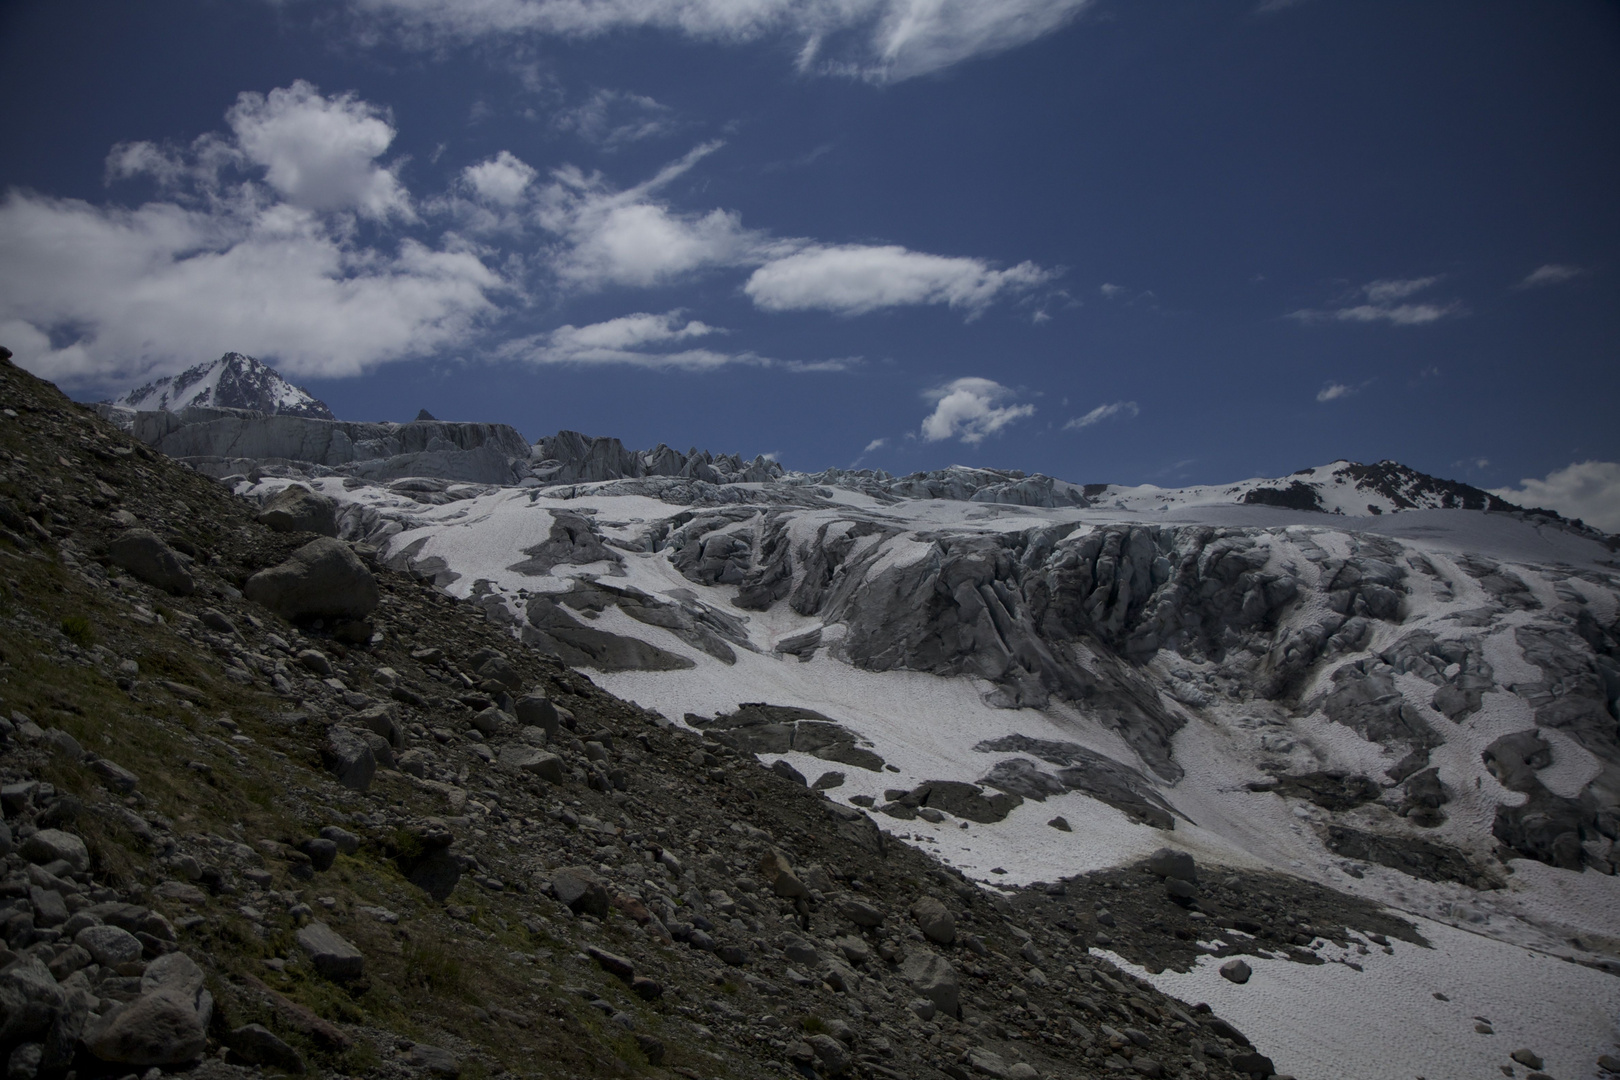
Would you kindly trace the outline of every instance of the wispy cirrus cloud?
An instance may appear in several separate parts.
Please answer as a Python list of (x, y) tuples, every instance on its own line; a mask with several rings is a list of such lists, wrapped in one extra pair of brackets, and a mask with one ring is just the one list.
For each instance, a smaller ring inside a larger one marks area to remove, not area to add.
[(1398, 326), (1417, 326), (1435, 322), (1448, 317), (1465, 314), (1466, 310), (1460, 302), (1413, 301), (1408, 299), (1442, 281), (1440, 275), (1413, 279), (1382, 279), (1369, 282), (1341, 298), (1340, 305), (1322, 309), (1303, 309), (1290, 313), (1288, 317), (1306, 323), (1348, 322), (1353, 323), (1385, 323)]
[(906, 79), (1023, 45), (1064, 27), (1091, 4), (1091, 0), (715, 0), (367, 0), (348, 0), (347, 8), (371, 39), (379, 28), (394, 31), (403, 42), (431, 48), (450, 42), (511, 40), (537, 36), (585, 38), (638, 29), (661, 30), (693, 39), (737, 46), (785, 40), (798, 42), (796, 63), (800, 70), (883, 81)]
[(934, 442), (957, 438), (965, 444), (973, 445), (1017, 421), (1032, 416), (1036, 410), (1032, 404), (1011, 404), (1015, 391), (992, 380), (980, 377), (967, 377), (954, 380), (924, 393), (924, 398), (934, 404), (934, 410), (922, 421), (921, 432), (924, 441)]
[(1316, 393), (1315, 400), (1319, 403), (1324, 403), (1356, 394), (1356, 388), (1338, 382), (1328, 382)]
[(1584, 275), (1586, 271), (1581, 267), (1565, 264), (1544, 264), (1531, 272), (1514, 286), (1515, 289), (1524, 290), (1562, 284)]
[(553, 126), (559, 130), (573, 133), (590, 143), (610, 152), (636, 142), (672, 135), (679, 127), (673, 109), (648, 96), (622, 90), (598, 89), (580, 104), (561, 110), (553, 116)]
[(1119, 401), (1098, 406), (1081, 416), (1070, 419), (1063, 426), (1063, 430), (1081, 430), (1106, 420), (1117, 417), (1134, 418), (1140, 414), (1140, 409), (1136, 401)]

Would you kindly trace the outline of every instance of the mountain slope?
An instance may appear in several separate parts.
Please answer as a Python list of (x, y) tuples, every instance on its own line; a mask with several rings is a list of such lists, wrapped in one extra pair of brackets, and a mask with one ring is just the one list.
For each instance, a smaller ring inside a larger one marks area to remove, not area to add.
[(327, 405), (283, 378), (273, 369), (254, 358), (241, 353), (231, 352), (214, 361), (197, 365), (178, 374), (164, 377), (129, 391), (115, 400), (113, 404), (137, 410), (161, 410), (177, 412), (193, 406), (252, 410), (268, 414), (279, 414), (329, 420), (335, 419)]

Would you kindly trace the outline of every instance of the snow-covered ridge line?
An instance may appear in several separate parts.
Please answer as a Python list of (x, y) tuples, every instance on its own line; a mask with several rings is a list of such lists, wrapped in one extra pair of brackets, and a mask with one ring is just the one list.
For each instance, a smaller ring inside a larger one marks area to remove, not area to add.
[(161, 410), (177, 413), (194, 406), (245, 409), (271, 414), (298, 416), (327, 420), (335, 419), (327, 405), (301, 388), (294, 386), (273, 369), (254, 358), (241, 353), (231, 352), (214, 361), (197, 365), (178, 374), (161, 378), (129, 391), (112, 402), (115, 406), (136, 411)]

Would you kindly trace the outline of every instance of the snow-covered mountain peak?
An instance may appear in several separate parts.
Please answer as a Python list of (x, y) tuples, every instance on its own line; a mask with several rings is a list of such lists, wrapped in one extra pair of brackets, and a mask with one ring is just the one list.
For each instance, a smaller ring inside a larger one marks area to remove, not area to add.
[(175, 375), (160, 378), (130, 391), (115, 400), (113, 404), (139, 410), (158, 410), (177, 412), (192, 406), (244, 409), (270, 414), (280, 414), (327, 420), (335, 419), (327, 405), (304, 390), (291, 384), (272, 368), (253, 357), (231, 351), (213, 362), (197, 365)]

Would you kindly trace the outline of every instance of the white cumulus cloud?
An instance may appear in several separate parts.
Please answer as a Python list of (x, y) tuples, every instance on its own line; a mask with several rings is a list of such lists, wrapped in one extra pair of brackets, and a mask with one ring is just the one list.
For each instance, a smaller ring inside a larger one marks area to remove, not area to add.
[(410, 197), (393, 172), (375, 163), (395, 134), (383, 111), (349, 95), (325, 97), (303, 82), (264, 95), (243, 94), (226, 116), (233, 133), (206, 135), (184, 150), (139, 143), (116, 146), (108, 161), (109, 179), (148, 174), (159, 183), (160, 198), (134, 209), (10, 192), (0, 205), (0, 332), (27, 369), (69, 385), (109, 387), (176, 370), (233, 349), (265, 357), (293, 377), (354, 375), (391, 359), (424, 355), (457, 346), (496, 309), (494, 297), (511, 286), (475, 250), (451, 235), (364, 243), (356, 218), (413, 220)]
[(1331, 401), (1354, 394), (1355, 389), (1347, 385), (1335, 382), (1328, 382), (1316, 393), (1316, 402), (1323, 403)]
[(1518, 489), (1510, 487), (1494, 489), (1492, 493), (1522, 506), (1551, 509), (1569, 518), (1577, 518), (1606, 532), (1620, 533), (1620, 463), (1588, 460), (1553, 471), (1543, 479), (1529, 478), (1521, 480)]
[(1080, 430), (1110, 418), (1123, 416), (1131, 419), (1139, 415), (1140, 409), (1136, 401), (1119, 401), (1098, 406), (1081, 416), (1070, 419), (1064, 425), (1064, 430)]
[(502, 150), (494, 158), (466, 167), (462, 172), (463, 181), (479, 200), (510, 209), (521, 203), (537, 175), (537, 171), (508, 151)]
[(643, 28), (672, 32), (698, 40), (738, 45), (785, 38), (796, 41), (799, 68), (877, 80), (903, 79), (936, 71), (977, 56), (989, 55), (1033, 41), (1070, 23), (1092, 0), (475, 0), (349, 0), (349, 7), (366, 21), (402, 29), (406, 40), (433, 47), (445, 39), (507, 39), (522, 35), (587, 37)]
[(769, 311), (817, 309), (847, 314), (857, 314), (897, 305), (943, 304), (977, 313), (1002, 293), (1029, 288), (1051, 279), (1052, 274), (1028, 262), (1000, 271), (982, 259), (925, 254), (896, 245), (812, 245), (766, 263), (752, 273), (743, 290), (759, 308)]
[(392, 142), (396, 132), (386, 112), (349, 94), (326, 97), (307, 81), (297, 80), (290, 87), (274, 89), (267, 95), (244, 91), (226, 116), (243, 157), (264, 169), (266, 181), (291, 204), (313, 210), (356, 209), (369, 218), (412, 217), (410, 198), (394, 172), (375, 163)]
[(1014, 391), (992, 380), (979, 377), (967, 377), (954, 380), (925, 394), (925, 399), (934, 402), (934, 410), (922, 421), (921, 434), (926, 441), (933, 442), (956, 438), (971, 445), (1015, 422), (1033, 415), (1036, 408), (1030, 404), (1003, 404), (1015, 396)]

